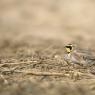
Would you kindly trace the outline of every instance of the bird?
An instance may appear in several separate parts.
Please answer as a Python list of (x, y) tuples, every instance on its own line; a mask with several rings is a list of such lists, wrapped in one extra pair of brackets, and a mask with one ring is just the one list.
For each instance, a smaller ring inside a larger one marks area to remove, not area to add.
[(92, 53), (91, 50), (89, 50), (78, 48), (79, 47), (75, 44), (68, 44), (64, 46), (65, 50), (64, 57), (65, 62), (69, 64), (77, 64), (81, 66), (88, 66), (89, 65), (90, 67), (91, 64), (95, 64), (95, 57)]

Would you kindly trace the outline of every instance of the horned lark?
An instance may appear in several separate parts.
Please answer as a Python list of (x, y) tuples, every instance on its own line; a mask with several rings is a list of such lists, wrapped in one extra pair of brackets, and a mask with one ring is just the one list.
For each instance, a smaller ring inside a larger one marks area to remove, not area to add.
[(95, 56), (93, 56), (91, 52), (89, 50), (85, 50), (77, 48), (77, 46), (72, 44), (69, 44), (65, 46), (65, 50), (64, 59), (66, 62), (70, 64), (70, 63), (77, 64), (84, 66), (91, 64), (90, 65), (94, 63), (95, 63)]

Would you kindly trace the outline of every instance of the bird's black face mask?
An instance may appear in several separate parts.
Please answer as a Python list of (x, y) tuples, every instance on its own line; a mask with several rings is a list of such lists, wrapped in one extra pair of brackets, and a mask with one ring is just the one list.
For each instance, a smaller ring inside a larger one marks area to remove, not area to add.
[(67, 54), (68, 52), (69, 54), (72, 50), (72, 46), (65, 46)]

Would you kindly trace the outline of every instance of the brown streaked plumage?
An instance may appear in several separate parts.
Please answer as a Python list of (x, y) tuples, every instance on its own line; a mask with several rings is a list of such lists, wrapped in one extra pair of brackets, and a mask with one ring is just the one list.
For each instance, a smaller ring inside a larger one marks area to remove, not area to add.
[(70, 64), (70, 63), (82, 65), (89, 65), (95, 63), (95, 56), (92, 55), (91, 51), (88, 50), (78, 49), (76, 45), (70, 44), (69, 44), (65, 46), (65, 50), (64, 59), (66, 62)]

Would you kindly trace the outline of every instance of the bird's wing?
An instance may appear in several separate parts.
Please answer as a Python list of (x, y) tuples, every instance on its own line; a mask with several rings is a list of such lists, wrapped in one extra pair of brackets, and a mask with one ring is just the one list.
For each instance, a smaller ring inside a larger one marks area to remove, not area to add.
[(72, 58), (71, 59), (73, 63), (81, 65), (83, 64), (81, 63), (83, 59), (83, 57), (79, 54), (74, 52), (70, 55), (73, 55), (71, 56)]
[(93, 55), (93, 51), (91, 50), (89, 50), (77, 49), (77, 51), (75, 51), (76, 56), (74, 57), (80, 57), (79, 60), (81, 63), (82, 61), (86, 63), (91, 63), (95, 62), (95, 56)]
[(87, 54), (92, 55), (92, 50), (86, 49), (87, 50), (81, 49), (77, 49), (77, 52), (83, 54)]
[(84, 59), (87, 60), (85, 59), (89, 60), (93, 60), (94, 61), (95, 60), (95, 56), (89, 55), (83, 56)]

